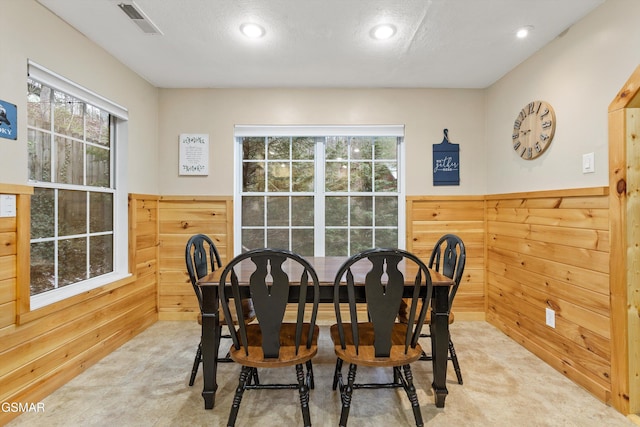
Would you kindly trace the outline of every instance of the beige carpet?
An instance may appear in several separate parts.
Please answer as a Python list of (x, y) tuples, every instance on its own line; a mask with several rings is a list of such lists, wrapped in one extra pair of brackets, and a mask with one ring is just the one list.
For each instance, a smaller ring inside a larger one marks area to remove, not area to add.
[[(43, 400), (45, 412), (26, 413), (15, 419), (9, 426), (225, 426), (239, 370), (236, 364), (222, 364), (219, 369), (216, 408), (206, 411), (201, 397), (202, 385), (201, 369), (193, 387), (188, 386), (189, 375), (199, 336), (199, 328), (195, 322), (175, 322), (163, 321), (156, 324)], [(417, 362), (413, 368), (424, 420), (426, 426), (627, 426), (636, 426), (629, 419), (599, 401), (486, 322), (455, 322), (451, 328), (462, 370), (465, 385), (458, 385), (452, 367), (448, 371), (446, 408), (436, 408), (433, 403), (430, 362)], [(349, 421), (351, 427), (415, 425), (407, 397), (401, 389), (355, 390)], [(247, 390), (236, 422), (238, 426), (302, 426), (297, 390)], [(336, 426), (339, 418), (340, 406), (338, 393), (331, 390), (334, 356), (325, 325), (321, 330), (319, 355), (314, 359), (316, 387), (311, 393), (311, 415), (314, 426)], [(273, 373), (261, 372), (261, 381), (295, 381), (294, 368), (282, 368)], [(359, 368), (358, 379), (387, 378), (390, 372), (382, 369)]]

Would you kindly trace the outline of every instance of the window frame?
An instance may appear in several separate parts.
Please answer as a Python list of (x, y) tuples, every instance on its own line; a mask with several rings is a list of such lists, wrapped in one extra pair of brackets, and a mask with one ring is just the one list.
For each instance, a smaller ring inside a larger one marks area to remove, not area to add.
[[(234, 251), (235, 255), (242, 252), (242, 180), (243, 165), (242, 137), (328, 137), (332, 136), (351, 137), (382, 137), (387, 136), (399, 138), (397, 163), (398, 167), (398, 248), (404, 249), (406, 245), (406, 231), (405, 148), (404, 125), (366, 125), (308, 126), (304, 125), (294, 126), (266, 125), (235, 125), (234, 131), (234, 206), (238, 207), (234, 212)], [(324, 190), (325, 177), (324, 172), (324, 165), (320, 165), (320, 158), (325, 164), (324, 154), (320, 157), (323, 145), (316, 143), (316, 152), (314, 191), (316, 202), (314, 216), (324, 225), (325, 207), (324, 203), (327, 195)], [(315, 227), (314, 250), (315, 256), (324, 256), (325, 247), (319, 237), (325, 232), (324, 228)], [(372, 191), (371, 195), (376, 198), (376, 193)], [(276, 193), (286, 195), (290, 193)]]
[[(128, 241), (128, 201), (127, 178), (128, 112), (126, 108), (107, 99), (28, 59), (27, 77), (53, 89), (67, 94), (109, 113), (113, 118), (111, 125), (111, 158), (112, 166), (110, 191), (113, 195), (113, 271), (109, 273), (34, 295), (29, 292), (30, 310), (35, 310), (69, 298), (82, 293), (117, 281), (130, 276), (129, 268)], [(65, 190), (70, 188), (69, 184), (46, 182), (28, 179), (28, 184), (35, 188), (52, 188)], [(81, 185), (72, 187), (83, 191), (93, 191), (96, 187)], [(27, 129), (33, 129), (28, 124)]]

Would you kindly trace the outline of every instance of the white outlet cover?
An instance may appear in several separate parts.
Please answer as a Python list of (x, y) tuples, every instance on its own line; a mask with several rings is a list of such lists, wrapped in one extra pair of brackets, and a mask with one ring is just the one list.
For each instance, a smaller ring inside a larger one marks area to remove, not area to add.
[(554, 328), (555, 328), (555, 312), (553, 309), (547, 308), (546, 309), (546, 324), (551, 327)]

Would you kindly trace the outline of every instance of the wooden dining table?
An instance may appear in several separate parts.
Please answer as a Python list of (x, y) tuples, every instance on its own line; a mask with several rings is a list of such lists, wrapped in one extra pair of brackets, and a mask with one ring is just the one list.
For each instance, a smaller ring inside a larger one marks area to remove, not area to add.
[[(201, 342), (204, 385), (202, 395), (205, 402), (205, 409), (212, 409), (215, 404), (215, 397), (218, 386), (217, 381), (218, 350), (220, 343), (219, 310), (219, 282), (223, 267), (201, 278), (198, 282), (203, 297)], [(453, 280), (433, 270), (430, 270), (433, 286), (431, 305), (432, 311), (430, 329), (433, 375), (432, 385), (436, 407), (444, 407), (447, 394), (446, 379), (448, 356), (449, 326), (448, 303), (449, 287), (453, 285)], [(334, 281), (336, 273), (348, 257), (306, 257), (316, 271), (320, 284), (320, 303), (334, 303)], [(237, 272), (241, 283), (248, 283), (250, 270)], [(367, 271), (353, 271), (356, 282), (363, 283)], [(410, 270), (405, 275), (408, 279), (405, 296), (410, 297), (410, 290), (413, 286)], [(299, 287), (292, 284), (290, 288), (289, 300), (296, 300)], [(364, 302), (364, 285), (356, 290), (356, 300)], [(346, 301), (346, 290), (340, 297), (341, 302)], [(361, 274), (361, 281), (357, 278)]]

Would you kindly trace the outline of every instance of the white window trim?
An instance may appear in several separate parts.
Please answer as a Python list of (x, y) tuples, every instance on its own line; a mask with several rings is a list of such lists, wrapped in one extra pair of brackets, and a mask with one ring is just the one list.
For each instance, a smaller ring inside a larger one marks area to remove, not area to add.
[[(34, 310), (130, 276), (128, 262), (128, 192), (127, 181), (128, 113), (127, 109), (33, 62), (28, 60), (28, 76), (50, 87), (64, 92), (102, 109), (117, 118), (115, 125), (115, 145), (111, 148), (114, 152), (113, 156), (115, 165), (113, 173), (114, 185), (114, 229), (114, 272), (32, 296), (30, 300), (30, 309)], [(37, 185), (36, 181), (30, 183)]]
[[(381, 136), (402, 137), (399, 148), (398, 166), (400, 173), (399, 177), (398, 232), (400, 249), (406, 249), (406, 203), (402, 202), (406, 200), (405, 137), (405, 125), (269, 125), (234, 125), (234, 206), (241, 206), (242, 178), (242, 171), (240, 165), (242, 158), (242, 152), (240, 138), (245, 137), (273, 137), (336, 136)], [(236, 256), (242, 252), (241, 234), (235, 227), (243, 222), (241, 209), (234, 209), (234, 251)], [(324, 205), (320, 211), (316, 208), (317, 215), (324, 215)], [(314, 193), (320, 183), (316, 179)], [(319, 253), (318, 249), (324, 249), (316, 246), (315, 252)], [(320, 177), (317, 170), (316, 177)], [(324, 176), (322, 176), (322, 182), (324, 182)]]

